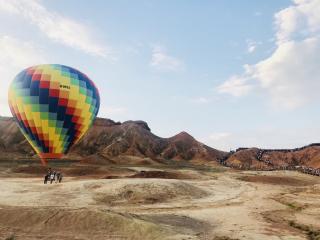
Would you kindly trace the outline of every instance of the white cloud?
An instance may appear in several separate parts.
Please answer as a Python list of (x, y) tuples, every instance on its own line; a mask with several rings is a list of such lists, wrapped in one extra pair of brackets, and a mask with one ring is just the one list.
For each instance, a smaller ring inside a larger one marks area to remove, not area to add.
[(184, 69), (184, 65), (182, 61), (175, 57), (168, 55), (166, 51), (163, 47), (159, 46), (154, 46), (152, 52), (152, 56), (151, 60), (150, 65), (151, 66), (158, 70), (167, 71), (180, 71)]
[(13, 79), (21, 70), (30, 66), (47, 62), (46, 58), (38, 47), (35, 46), (30, 43), (26, 42), (7, 36), (2, 36), (4, 37), (0, 37), (0, 74), (1, 78), (0, 99), (0, 104), (1, 110), (0, 115), (10, 116), (11, 114), (8, 105), (7, 97), (9, 84)]
[(253, 40), (249, 39), (246, 40), (247, 46), (247, 51), (248, 53), (252, 53), (257, 49), (258, 45), (262, 44), (260, 43), (262, 42), (257, 42)]
[(47, 10), (38, 0), (0, 0), (0, 11), (4, 11), (24, 18), (26, 22), (29, 22), (34, 25), (50, 39), (56, 42), (82, 51), (95, 56), (107, 57), (114, 61), (114, 58), (111, 53), (111, 49), (97, 42), (95, 38), (91, 33), (88, 27), (72, 19), (63, 16), (56, 12)]
[(319, 99), (320, 79), (320, 63), (319, 59), (320, 49), (320, 38), (309, 38), (302, 41), (296, 42), (293, 41), (282, 43), (272, 55), (272, 56), (265, 60), (260, 62), (253, 67), (253, 75), (260, 83), (261, 87), (267, 90), (270, 94), (274, 104), (281, 107), (292, 109), (302, 106), (309, 102)]
[(248, 47), (248, 52), (251, 53), (255, 51), (256, 49), (256, 45), (251, 45), (249, 46)]
[(217, 88), (218, 92), (221, 93), (226, 93), (234, 96), (237, 97), (243, 96), (250, 92), (253, 87), (253, 85), (249, 83), (248, 82), (249, 79), (245, 77), (237, 76), (236, 75), (231, 77)]
[(228, 93), (234, 96), (242, 96), (250, 92), (250, 81), (256, 81), (262, 89), (269, 93), (271, 101), (275, 106), (287, 109), (293, 109), (304, 105), (311, 102), (315, 102), (320, 100), (318, 92), (320, 85), (319, 77), (320, 75), (320, 63), (319, 59), (320, 53), (320, 13), (320, 0), (296, 0), (295, 4), (275, 14), (275, 22), (277, 30), (275, 34), (277, 39), (275, 51), (267, 58), (255, 64), (245, 66), (245, 71), (243, 74), (234, 76), (218, 87), (219, 92), (224, 93)]
[(286, 41), (297, 40), (302, 39), (300, 38), (310, 37), (310, 35), (319, 34), (320, 26), (320, 0), (295, 0), (294, 2), (295, 4), (287, 8), (286, 8), (275, 14), (275, 22), (277, 30), (276, 37), (277, 37), (278, 45)]

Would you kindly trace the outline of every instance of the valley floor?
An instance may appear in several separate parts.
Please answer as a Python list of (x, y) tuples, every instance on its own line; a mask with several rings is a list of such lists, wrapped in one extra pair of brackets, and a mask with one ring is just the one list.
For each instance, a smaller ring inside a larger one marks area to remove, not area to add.
[(97, 240), (114, 239), (191, 239), (215, 240), (228, 239), (280, 239), (285, 240), (320, 239), (320, 178), (291, 171), (258, 172), (250, 171), (237, 171), (223, 168), (211, 171), (190, 168), (181, 170), (171, 169), (140, 167), (126, 167), (125, 171), (140, 172), (156, 171), (167, 172), (179, 179), (149, 178), (127, 178), (122, 175), (116, 176), (120, 169), (108, 179), (99, 177), (66, 177), (61, 184), (44, 185), (41, 177), (13, 176), (7, 173), (0, 174), (0, 239), (21, 239), (25, 240), (38, 239), (93, 239)]

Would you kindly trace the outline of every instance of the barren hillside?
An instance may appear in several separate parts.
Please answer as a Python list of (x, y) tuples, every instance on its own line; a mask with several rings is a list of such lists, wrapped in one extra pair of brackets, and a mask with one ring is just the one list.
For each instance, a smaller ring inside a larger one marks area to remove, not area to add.
[[(170, 138), (162, 138), (157, 136), (152, 133), (147, 123), (143, 121), (127, 121), (122, 123), (113, 121), (109, 119), (98, 118), (83, 139), (71, 149), (67, 157), (69, 158), (84, 159), (99, 158), (110, 160), (116, 159), (120, 156), (133, 156), (143, 158), (148, 158), (154, 160), (168, 160), (172, 159), (179, 160), (194, 160), (218, 161), (226, 156), (226, 152), (216, 150), (201, 143), (185, 132), (180, 133)], [(5, 158), (11, 156), (22, 158), (28, 156), (34, 156), (34, 152), (29, 145), (20, 132), (17, 126), (12, 118), (0, 117), (0, 147), (3, 153), (0, 157)]]

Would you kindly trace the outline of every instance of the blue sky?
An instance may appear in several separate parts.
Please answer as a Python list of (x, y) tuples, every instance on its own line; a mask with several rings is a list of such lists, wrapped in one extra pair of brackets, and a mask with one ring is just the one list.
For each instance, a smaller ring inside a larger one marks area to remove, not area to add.
[(169, 137), (185, 130), (199, 140), (213, 147), (228, 150), (243, 146), (274, 147), (295, 147), (318, 141), (320, 129), (316, 124), (320, 119), (317, 90), (320, 86), (320, 16), (320, 0), (225, 1), (186, 1), (178, 0), (122, 1), (28, 0), (12, 1), (0, 0), (0, 71), (2, 87), (0, 93), (1, 115), (11, 115), (7, 106), (7, 89), (10, 81), (22, 68), (41, 63), (59, 63), (74, 67), (86, 73), (98, 86), (102, 99), (100, 116), (120, 121), (141, 119), (147, 121), (154, 133), (163, 137)]

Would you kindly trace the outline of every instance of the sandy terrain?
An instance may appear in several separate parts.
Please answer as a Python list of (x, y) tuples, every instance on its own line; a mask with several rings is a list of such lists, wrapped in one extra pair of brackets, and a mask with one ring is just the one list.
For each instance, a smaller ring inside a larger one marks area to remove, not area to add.
[[(7, 177), (3, 174), (0, 181), (0, 239), (102, 239), (208, 239), (212, 240), (227, 239), (281, 239), (285, 240), (320, 239), (320, 178), (299, 173), (286, 171), (268, 172), (243, 172), (231, 170), (206, 171), (187, 169), (182, 170), (154, 169), (135, 167), (113, 173), (136, 171), (135, 176), (131, 178), (120, 175), (121, 178), (107, 179), (99, 177), (65, 177), (63, 184), (44, 185), (40, 177)], [(160, 178), (150, 178), (150, 174), (144, 173), (152, 170)], [(161, 171), (170, 172), (169, 174), (159, 173)]]

